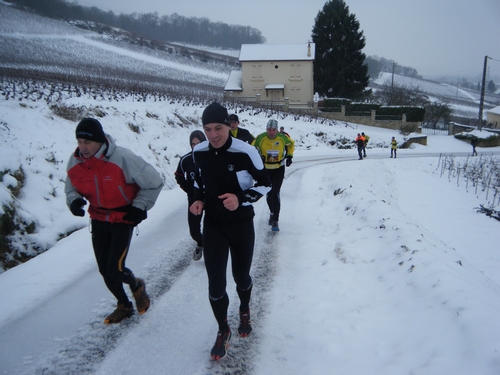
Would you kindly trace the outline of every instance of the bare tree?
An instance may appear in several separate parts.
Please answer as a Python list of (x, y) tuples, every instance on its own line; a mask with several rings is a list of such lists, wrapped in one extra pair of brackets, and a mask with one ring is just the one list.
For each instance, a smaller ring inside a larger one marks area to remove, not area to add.
[(493, 80), (489, 80), (491, 81), (489, 82), (487, 88), (490, 93), (492, 93), (496, 91), (496, 86)]
[(423, 126), (427, 128), (436, 129), (439, 123), (446, 125), (449, 123), (452, 114), (452, 110), (447, 103), (443, 102), (432, 102), (425, 106), (425, 115), (424, 119)]
[(392, 84), (388, 79), (374, 95), (375, 98), (380, 104), (390, 106), (426, 106), (429, 102), (428, 95), (417, 86), (415, 87), (411, 86), (409, 87), (405, 85)]

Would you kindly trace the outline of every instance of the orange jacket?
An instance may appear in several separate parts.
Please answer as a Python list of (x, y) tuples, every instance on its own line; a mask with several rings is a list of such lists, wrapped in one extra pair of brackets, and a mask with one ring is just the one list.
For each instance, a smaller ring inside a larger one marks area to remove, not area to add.
[(356, 143), (358, 148), (362, 148), (364, 146), (365, 138), (366, 137), (361, 136), (357, 136), (355, 140)]

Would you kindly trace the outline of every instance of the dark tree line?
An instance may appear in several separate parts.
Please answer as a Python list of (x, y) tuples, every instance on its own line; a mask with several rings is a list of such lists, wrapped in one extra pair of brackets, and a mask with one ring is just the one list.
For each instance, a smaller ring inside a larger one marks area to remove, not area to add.
[(96, 7), (90, 7), (82, 6), (75, 2), (70, 3), (64, 0), (7, 0), (7, 2), (31, 9), (45, 16), (58, 19), (91, 21), (117, 27), (148, 39), (169, 42), (174, 42), (217, 47), (239, 49), (242, 44), (260, 44), (266, 41), (260, 30), (248, 26), (232, 25), (220, 22), (211, 22), (208, 18), (184, 17), (177, 14), (159, 16), (157, 12), (149, 13), (116, 14), (111, 11), (104, 11)]
[(374, 56), (368, 56), (365, 61), (368, 66), (368, 72), (370, 77), (374, 79), (378, 78), (380, 72), (387, 72), (409, 77), (420, 79), (423, 77), (417, 73), (419, 72), (414, 68), (402, 66), (396, 63), (395, 61), (386, 59), (382, 57)]

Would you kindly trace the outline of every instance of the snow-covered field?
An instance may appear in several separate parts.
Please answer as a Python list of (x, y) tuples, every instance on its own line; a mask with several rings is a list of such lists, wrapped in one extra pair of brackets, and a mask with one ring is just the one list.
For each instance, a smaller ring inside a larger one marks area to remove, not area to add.
[[(460, 89), (455, 86), (448, 84), (402, 76), (398, 75), (394, 75), (394, 80), (396, 84), (408, 87), (417, 87), (422, 91), (438, 97), (444, 97), (462, 99), (466, 99), (479, 102), (479, 92)], [(381, 85), (387, 82), (391, 82), (392, 74), (384, 71), (375, 82)]]
[[(398, 75), (394, 75), (394, 84), (404, 87), (413, 88), (417, 88), (423, 93), (429, 96), (430, 100), (447, 102), (456, 115), (466, 117), (475, 118), (478, 114), (478, 110), (480, 99), (480, 92), (475, 90), (465, 89), (460, 86), (409, 77)], [(498, 105), (498, 97), (491, 96), (486, 93), (484, 98), (485, 110)], [(379, 85), (385, 85), (393, 80), (392, 73), (382, 72), (375, 83)]]
[(166, 85), (174, 81), (218, 87), (223, 87), (231, 70), (233, 65), (212, 59), (201, 61), (200, 57), (196, 57), (171, 47), (164, 50), (153, 49), (142, 46), (134, 39), (127, 39), (107, 33), (90, 32), (64, 22), (43, 17), (30, 13), (14, 9), (0, 1), (0, 41), (2, 45), (2, 53), (0, 59), (0, 68), (22, 70), (36, 76), (42, 74), (83, 77), (96, 77), (119, 80), (128, 79), (132, 80), (162, 83)]

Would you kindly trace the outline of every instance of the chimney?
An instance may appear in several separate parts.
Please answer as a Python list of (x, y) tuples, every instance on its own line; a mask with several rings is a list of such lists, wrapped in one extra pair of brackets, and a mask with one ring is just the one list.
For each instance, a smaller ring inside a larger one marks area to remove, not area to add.
[(311, 46), (309, 42), (308, 45), (307, 56), (310, 57), (311, 55)]

